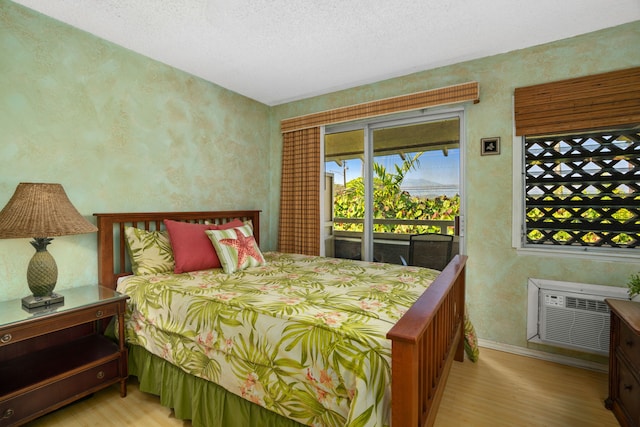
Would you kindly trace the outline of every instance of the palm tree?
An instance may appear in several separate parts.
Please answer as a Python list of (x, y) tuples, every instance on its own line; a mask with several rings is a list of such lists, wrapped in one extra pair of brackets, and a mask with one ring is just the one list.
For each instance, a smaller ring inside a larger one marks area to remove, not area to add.
[(419, 158), (424, 152), (420, 152), (413, 155), (412, 157), (403, 159), (402, 165), (394, 164), (395, 169), (395, 173), (389, 173), (383, 165), (374, 162), (373, 169), (376, 176), (374, 179), (374, 188), (383, 190), (382, 196), (395, 196), (401, 193), (401, 185), (406, 175), (409, 171), (414, 170), (419, 167)]
[[(405, 205), (410, 197), (408, 193), (402, 192), (401, 185), (407, 173), (419, 167), (419, 157), (424, 153), (420, 152), (402, 160), (402, 164), (395, 164), (395, 173), (388, 172), (384, 166), (375, 162), (373, 166), (374, 175), (374, 218), (397, 218), (396, 206)], [(345, 202), (341, 204), (336, 196), (336, 216), (350, 218), (364, 218), (364, 182), (362, 176), (348, 182), (343, 192)], [(392, 232), (393, 226), (387, 226), (376, 225), (376, 231)], [(346, 227), (347, 230), (356, 231), (361, 231), (361, 225), (352, 224)]]

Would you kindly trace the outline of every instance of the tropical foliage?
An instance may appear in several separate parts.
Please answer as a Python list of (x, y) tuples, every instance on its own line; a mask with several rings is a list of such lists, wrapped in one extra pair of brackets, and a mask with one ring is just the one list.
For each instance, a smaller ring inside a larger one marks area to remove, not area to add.
[[(534, 221), (542, 220), (546, 222), (554, 223), (558, 221), (563, 221), (569, 223), (573, 223), (582, 222), (586, 223), (595, 222), (604, 214), (610, 214), (611, 219), (622, 224), (634, 219), (634, 213), (625, 208), (618, 208), (611, 212), (609, 211), (613, 208), (604, 207), (600, 208), (601, 212), (593, 208), (586, 209), (579, 207), (571, 209), (551, 207), (546, 209), (533, 208), (527, 212), (527, 219)], [(596, 246), (601, 239), (601, 235), (604, 236), (610, 234), (606, 232), (585, 232), (576, 231), (572, 232), (561, 230), (553, 234), (553, 240), (562, 244), (569, 244), (578, 239), (587, 244)], [(614, 244), (622, 246), (632, 241), (632, 237), (624, 232), (619, 232), (611, 240)], [(528, 239), (535, 242), (540, 241), (545, 237), (540, 230), (534, 229), (527, 234)], [(590, 199), (585, 189), (581, 195), (564, 196), (572, 202), (579, 202)], [(563, 187), (560, 187), (554, 191), (554, 197), (547, 196), (543, 199), (551, 201), (555, 198), (562, 198)], [(620, 196), (623, 193), (618, 189), (612, 189), (613, 194)], [(601, 200), (608, 201), (613, 200), (612, 197), (604, 197)]]
[[(375, 163), (373, 168), (374, 174), (374, 220), (443, 220), (452, 221), (459, 215), (460, 201), (459, 194), (453, 197), (441, 196), (433, 198), (416, 197), (401, 189), (401, 185), (408, 172), (417, 168), (421, 152), (404, 160), (401, 165), (395, 165), (395, 171), (391, 172), (379, 163)], [(346, 186), (336, 186), (334, 198), (334, 206), (335, 230), (362, 232), (363, 228), (362, 223), (340, 222), (339, 218), (356, 219), (363, 219), (365, 210), (364, 201), (364, 180), (360, 176), (346, 183)], [(374, 232), (399, 233), (452, 232), (452, 230), (441, 230), (436, 226), (416, 225), (395, 223), (389, 224), (374, 223)]]
[(628, 294), (630, 298), (634, 298), (635, 296), (640, 295), (640, 273), (636, 274), (631, 274), (627, 283), (628, 290)]

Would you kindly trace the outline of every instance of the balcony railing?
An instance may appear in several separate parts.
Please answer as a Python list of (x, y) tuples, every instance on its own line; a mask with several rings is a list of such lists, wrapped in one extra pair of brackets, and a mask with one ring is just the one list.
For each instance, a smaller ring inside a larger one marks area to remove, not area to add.
[[(409, 240), (411, 233), (374, 232), (374, 256), (377, 261), (399, 264), (402, 257), (408, 260)], [(362, 232), (333, 230), (333, 248), (327, 248), (327, 254), (340, 258), (361, 259), (361, 242)], [(393, 225), (420, 226), (428, 228), (429, 232), (459, 235), (459, 220), (416, 220), (394, 219), (374, 219), (374, 224)], [(334, 218), (334, 221), (325, 225), (329, 226), (342, 223), (349, 224), (362, 224), (364, 219), (340, 218)], [(458, 240), (457, 237), (454, 241), (454, 253), (458, 253)]]
[[(425, 220), (403, 219), (373, 219), (374, 227), (376, 224), (385, 225), (420, 226), (427, 227), (432, 227), (436, 229), (438, 233), (459, 235), (459, 233), (457, 216), (455, 220)], [(362, 224), (364, 219), (358, 218), (351, 218), (335, 217), (332, 224)], [(401, 235), (405, 233), (378, 233), (376, 234), (392, 235), (396, 234)], [(358, 232), (338, 231), (341, 233), (352, 233), (359, 234)], [(395, 240), (399, 238), (391, 238)]]

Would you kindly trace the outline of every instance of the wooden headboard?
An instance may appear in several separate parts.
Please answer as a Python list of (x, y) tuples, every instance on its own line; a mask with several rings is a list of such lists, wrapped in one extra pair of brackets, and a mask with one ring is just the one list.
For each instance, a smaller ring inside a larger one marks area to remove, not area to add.
[(196, 223), (224, 224), (234, 219), (251, 220), (253, 224), (254, 236), (259, 245), (260, 239), (260, 210), (240, 210), (236, 211), (171, 212), (135, 213), (96, 213), (98, 232), (98, 283), (103, 286), (115, 289), (118, 277), (131, 274), (128, 267), (124, 235), (124, 229), (127, 225), (148, 230), (165, 230), (163, 220), (166, 219)]

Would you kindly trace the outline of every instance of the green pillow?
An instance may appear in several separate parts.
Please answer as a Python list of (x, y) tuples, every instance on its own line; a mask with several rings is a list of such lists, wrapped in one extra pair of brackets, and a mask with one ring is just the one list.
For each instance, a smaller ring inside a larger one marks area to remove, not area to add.
[(132, 267), (132, 272), (136, 275), (143, 275), (167, 273), (173, 272), (175, 264), (173, 253), (168, 234), (166, 231), (149, 231), (129, 226), (125, 228), (126, 246)]

